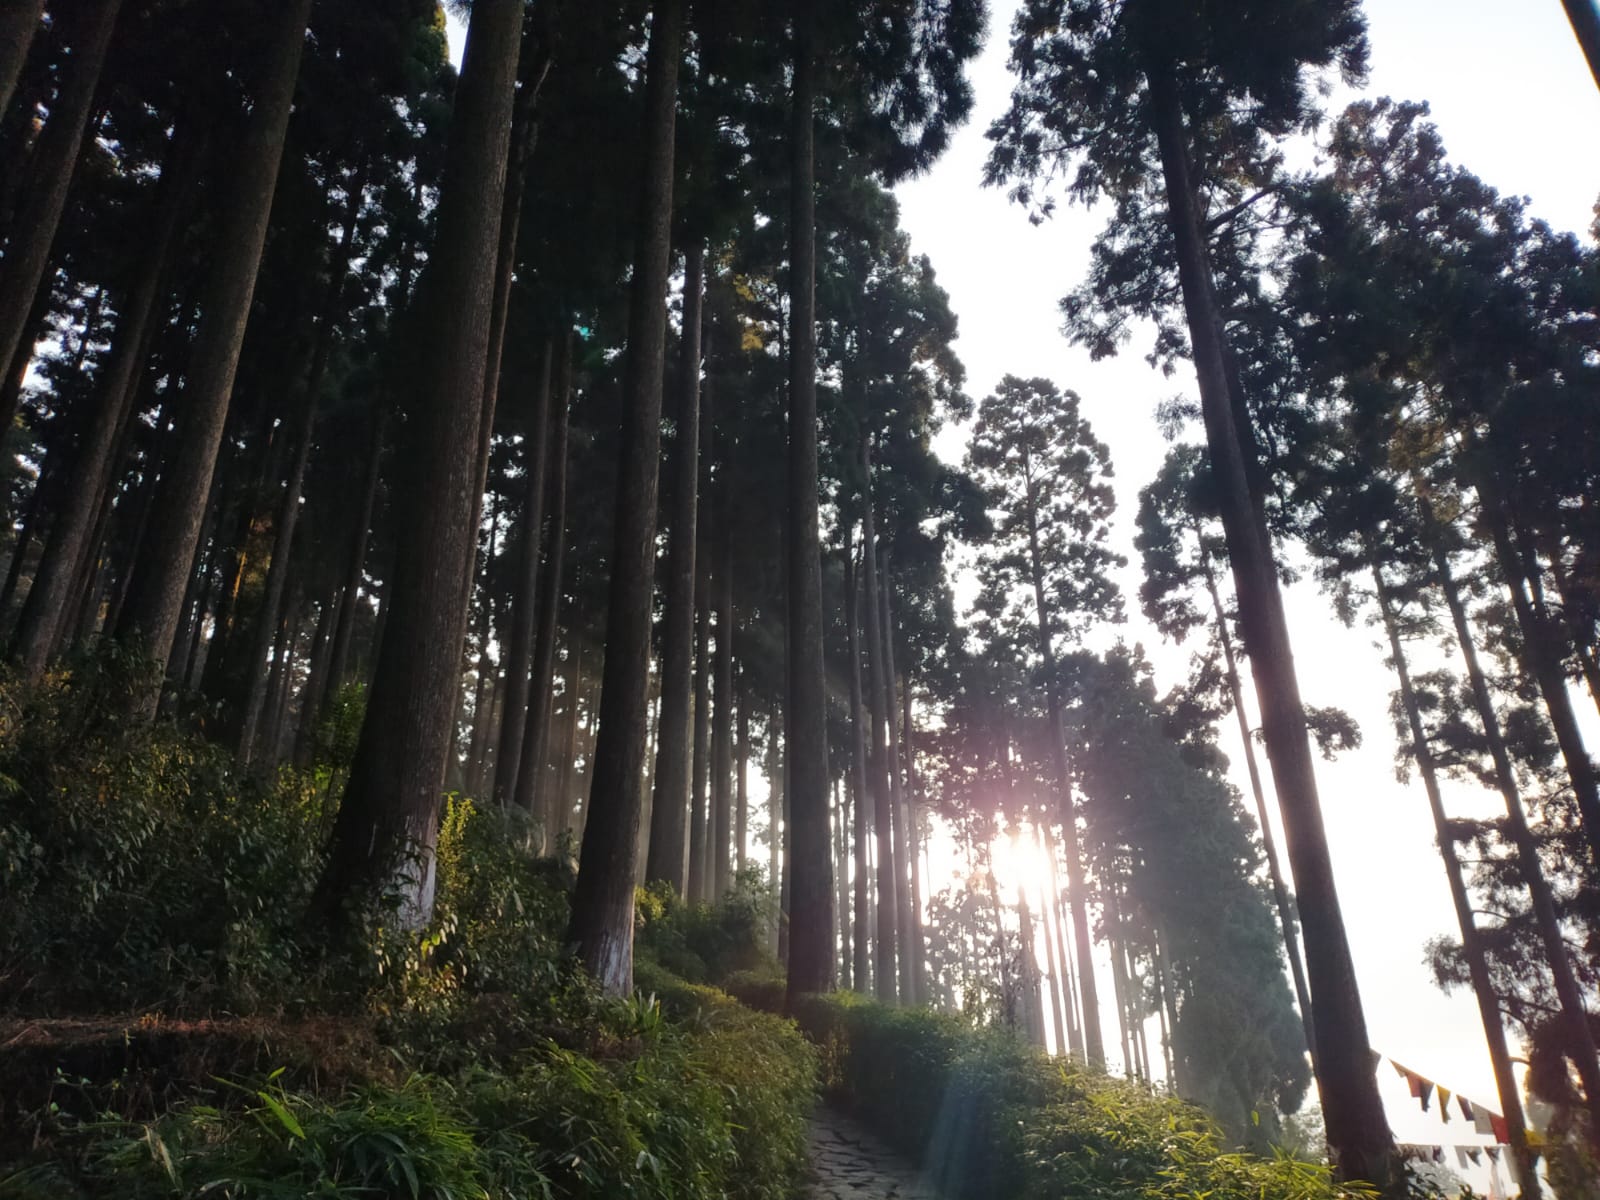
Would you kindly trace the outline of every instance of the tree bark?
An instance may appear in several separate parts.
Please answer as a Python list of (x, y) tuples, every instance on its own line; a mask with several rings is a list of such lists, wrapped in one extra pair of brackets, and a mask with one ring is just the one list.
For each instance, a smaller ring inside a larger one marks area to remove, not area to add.
[[(540, 603), (532, 672), (533, 686), (528, 709), (528, 725), (523, 762), (517, 781), (516, 802), (527, 813), (549, 813), (542, 799), (549, 788), (547, 769), (556, 645), (564, 583), (566, 531), (568, 440), (574, 335), (569, 328), (561, 339), (557, 362), (555, 410), (550, 449), (549, 544), (540, 583)], [(547, 835), (549, 822), (547, 815), (544, 822)]]
[(675, 434), (671, 456), (672, 488), (661, 646), (661, 707), (646, 880), (670, 882), (680, 894), (685, 894), (686, 818), (690, 791), (694, 617), (698, 512), (704, 242), (695, 239), (685, 250), (684, 310)]
[[(0, 263), (0, 363), (11, 364), (30, 328), (28, 316), (44, 274), (80, 154), (95, 95), (123, 0), (82, 0), (75, 22), (71, 60), (59, 94), (54, 98), (49, 118), (31, 155), (30, 186), (18, 212), (5, 258)], [(0, 413), (0, 429), (9, 429), (16, 415), (14, 407)], [(37, 9), (37, 2), (21, 5)]]
[(790, 183), (790, 296), (787, 545), (790, 604), (788, 631), (790, 654), (785, 745), (790, 784), (786, 792), (790, 815), (790, 935), (787, 996), (790, 1006), (802, 994), (830, 991), (833, 985), (832, 920), (832, 875), (828, 815), (828, 757), (819, 527), (819, 484), (816, 386), (815, 272), (814, 49), (811, 5), (801, 2), (794, 7), (794, 42), (789, 151)]
[(1541, 1189), (1533, 1160), (1529, 1157), (1521, 1098), (1514, 1076), (1498, 999), (1489, 972), (1485, 952), (1442, 799), (1434, 756), (1420, 713), (1398, 627), (1395, 598), (1370, 547), (1372, 577), (1411, 738), (1412, 755), (1421, 776), (1435, 828), (1437, 843), (1447, 878), (1495, 1078), (1498, 1097), (1506, 1122), (1517, 1182), (1524, 1200), (1538, 1200)]
[(869, 986), (869, 930), (871, 926), (869, 887), (868, 834), (867, 739), (864, 724), (867, 714), (863, 698), (858, 612), (859, 606), (853, 547), (854, 526), (847, 530), (844, 565), (845, 618), (850, 666), (849, 677), (852, 750), (851, 768), (855, 801), (853, 807), (855, 843), (853, 977), (855, 990), (865, 993)]
[(26, 62), (31, 44), (43, 18), (44, 0), (13, 0), (0, 9), (0, 116), (5, 116)]
[(748, 775), (750, 724), (750, 693), (742, 661), (738, 666), (736, 686), (737, 730), (734, 839), (736, 875), (742, 876), (748, 867), (748, 826), (749, 808)]
[(1581, 815), (1584, 834), (1593, 866), (1600, 870), (1600, 791), (1592, 760), (1585, 746), (1568, 690), (1559, 635), (1552, 630), (1549, 616), (1538, 594), (1530, 598), (1526, 586), (1531, 581), (1537, 589), (1538, 563), (1524, 560), (1512, 538), (1506, 514), (1496, 488), (1479, 481), (1476, 487), (1482, 500), (1482, 517), (1488, 524), (1495, 555), (1524, 639), (1524, 659), (1543, 699)]
[(1054, 656), (1052, 623), (1044, 589), (1044, 570), (1040, 541), (1035, 484), (1029, 459), (1025, 452), (1023, 463), (1025, 479), (1030, 566), (1036, 609), (1038, 650), (1044, 675), (1052, 758), (1068, 876), (1068, 899), (1073, 918), (1085, 1051), (1090, 1066), (1104, 1068), (1105, 1060), (1087, 903), (1087, 887), (1078, 835), (1075, 798), (1066, 750), (1065, 731)]
[(709, 899), (710, 875), (707, 853), (710, 844), (708, 834), (708, 798), (711, 709), (710, 684), (709, 612), (703, 575), (697, 588), (693, 710), (688, 861), (688, 896), (696, 903), (704, 903)]
[[(712, 873), (713, 901), (725, 897), (732, 883), (732, 739), (734, 695), (734, 623), (731, 543), (724, 514), (723, 527), (718, 536), (718, 562), (713, 582), (713, 598), (716, 620), (716, 647), (713, 720), (711, 744), (711, 825), (712, 847), (708, 859)], [(726, 508), (725, 479), (722, 486)]]
[(364, 164), (350, 183), (340, 242), (331, 255), (327, 294), (307, 376), (294, 439), (294, 453), (274, 525), (274, 539), (257, 623), (256, 644), (250, 660), (247, 700), (240, 727), (238, 755), (241, 765), (249, 765), (253, 758), (262, 709), (259, 679), (265, 669), (266, 652), (288, 581), (305, 480), (320, 403), (322, 386), (343, 314), (342, 299), (366, 186), (367, 169)]
[(1062, 970), (1063, 995), (1060, 1003), (1065, 1010), (1067, 1050), (1080, 1061), (1086, 1062), (1086, 1052), (1077, 1013), (1077, 988), (1065, 932), (1067, 922), (1064, 918), (1066, 909), (1059, 883), (1056, 846), (1048, 818), (1040, 822), (1039, 829), (1048, 867), (1048, 884), (1051, 895), (1051, 917), (1057, 940), (1057, 951)]
[(890, 615), (890, 595), (892, 588), (886, 561), (880, 564), (880, 638), (884, 651), (884, 687), (883, 706), (887, 720), (887, 761), (889, 770), (893, 844), (893, 863), (898, 943), (897, 963), (900, 1000), (905, 1005), (914, 1006), (920, 1003), (915, 968), (914, 931), (916, 924), (909, 884), (909, 825), (901, 771), (900, 736), (896, 698), (897, 688), (893, 625)]
[(646, 734), (660, 439), (660, 420), (673, 185), (674, 125), (683, 18), (683, 0), (658, 0), (653, 9), (646, 72), (644, 118), (645, 140), (623, 394), (625, 412), (619, 467), (600, 722), (571, 931), (582, 961), (610, 995), (626, 995), (631, 991), (635, 860), (643, 799), (641, 791)]
[(876, 939), (874, 945), (875, 994), (880, 1001), (893, 1004), (898, 994), (897, 951), (899, 940), (898, 895), (893, 866), (893, 812), (884, 729), (885, 666), (877, 560), (874, 503), (872, 495), (870, 441), (862, 437), (863, 488), (863, 541), (862, 556), (865, 598), (863, 622), (866, 632), (868, 665), (867, 696), (870, 730), (869, 779), (873, 810), (876, 856)]
[[(249, 129), (235, 167), (234, 188), (221, 218), (216, 247), (216, 261), (205, 286), (200, 323), (185, 384), (185, 412), (178, 449), (161, 481), (151, 522), (158, 535), (135, 564), (117, 633), (139, 638), (148, 653), (164, 666), (171, 656), (182, 600), (198, 548), (199, 527), (211, 487), (261, 259), (305, 40), (310, 0), (288, 0), (266, 36), (265, 68), (255, 95)], [(160, 677), (133, 702), (138, 715), (153, 716), (159, 696)]]
[(1427, 499), (1418, 495), (1432, 548), (1437, 582), (1446, 601), (1466, 669), (1474, 705), (1481, 722), (1507, 812), (1505, 828), (1516, 851), (1518, 866), (1528, 891), (1561, 1008), (1561, 1017), (1588, 1103), (1592, 1129), (1600, 1132), (1600, 1062), (1582, 994), (1573, 972), (1556, 911), (1553, 894), (1540, 862), (1537, 842), (1529, 828), (1512, 761), (1497, 718), (1487, 680), (1479, 664), (1471, 628)]
[(1224, 609), (1210, 559), (1207, 555), (1203, 562), (1207, 588), (1212, 604), (1218, 637), (1223, 650), (1230, 697), (1236, 716), (1256, 809), (1286, 953), (1299, 1007), (1308, 1050), (1314, 1047), (1314, 1025), (1294, 913), (1279, 861), (1275, 839), (1269, 822), (1263, 787), (1249, 722), (1244, 708), (1242, 686)]
[[(1044, 894), (1047, 884), (1041, 881), (1039, 916), (1042, 936), (1046, 946), (1046, 958), (1050, 990), (1050, 1022), (1054, 1029), (1056, 1054), (1064, 1056), (1067, 1052), (1068, 1040), (1061, 999), (1065, 991), (1066, 969), (1062, 943), (1053, 935), (1056, 922), (1052, 918), (1051, 897)], [(1043, 851), (1042, 827), (1035, 825), (1036, 845)]]
[(1155, 63), (1147, 72), (1151, 109), (1163, 170), (1168, 210), (1209, 449), (1248, 654), (1256, 680), (1263, 730), (1283, 813), (1290, 861), (1298, 889), (1316, 1043), (1313, 1059), (1338, 1177), (1368, 1180), (1384, 1191), (1396, 1191), (1403, 1178), (1376, 1084), (1364, 1015), (1332, 870), (1282, 599), (1268, 535), (1254, 507), (1227, 372), (1225, 340), (1205, 246), (1176, 81), (1168, 63)]
[(386, 414), (379, 412), (374, 415), (363, 480), (362, 499), (349, 535), (344, 579), (322, 692), (316, 699), (318, 714), (326, 709), (328, 702), (345, 684), (349, 674), (351, 649), (365, 575), (364, 571), (375, 509), (387, 423)]
[(1561, 0), (1597, 87), (1600, 87), (1600, 13), (1593, 0)]
[(501, 806), (512, 804), (527, 742), (527, 719), (535, 644), (546, 487), (545, 477), (549, 438), (554, 340), (545, 338), (526, 443), (522, 536), (517, 591), (512, 610), (512, 631), (507, 653), (506, 694), (495, 767), (494, 798)]
[(65, 500), (54, 524), (19, 623), (15, 646), (26, 680), (37, 680), (62, 637), (61, 618), (74, 585), (83, 582), (86, 560), (99, 545), (89, 538), (98, 515), (107, 504), (116, 454), (126, 434), (151, 340), (152, 322), (166, 275), (172, 242), (196, 179), (200, 148), (198, 135), (183, 130), (176, 134), (154, 201), (159, 220), (124, 303), (104, 377), (97, 386), (96, 407), (65, 490)]
[(932, 1004), (926, 962), (926, 941), (922, 917), (922, 899), (923, 895), (921, 838), (918, 808), (918, 778), (915, 759), (915, 744), (910, 681), (902, 680), (901, 696), (902, 702), (901, 740), (903, 759), (908, 854), (910, 870), (909, 881), (912, 975), (919, 1004)]
[(389, 626), (378, 656), (372, 694), (313, 910), (330, 917), (347, 897), (371, 895), (397, 882), (406, 896), (401, 920), (412, 926), (423, 924), (432, 912), (435, 843), (466, 618), (460, 582), (471, 568), (475, 545), (473, 486), (480, 426), (494, 415), (483, 411), (483, 391), (523, 10), (522, 0), (479, 0), (474, 4), (440, 195), (435, 248), (426, 282), (430, 353), (420, 357), (418, 428), (410, 446), (416, 458), (398, 527), (404, 532), (388, 591)]

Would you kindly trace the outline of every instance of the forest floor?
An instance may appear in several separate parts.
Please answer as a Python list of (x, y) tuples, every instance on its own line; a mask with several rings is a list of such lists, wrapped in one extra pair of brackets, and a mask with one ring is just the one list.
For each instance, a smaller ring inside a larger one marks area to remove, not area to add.
[(810, 1182), (803, 1196), (809, 1200), (942, 1200), (940, 1191), (922, 1182), (916, 1169), (850, 1117), (824, 1105), (818, 1107), (810, 1128)]

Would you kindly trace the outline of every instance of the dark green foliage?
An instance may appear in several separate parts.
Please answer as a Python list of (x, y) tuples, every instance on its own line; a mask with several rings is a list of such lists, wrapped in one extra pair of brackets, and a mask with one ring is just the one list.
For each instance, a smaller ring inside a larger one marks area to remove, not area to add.
[(891, 1010), (854, 995), (808, 998), (799, 1020), (823, 1049), (824, 1087), (882, 1135), (919, 1160), (928, 1176), (952, 1196), (1030, 1200), (1070, 1196), (1077, 1200), (1210, 1196), (1219, 1200), (1308, 1200), (1368, 1194), (1364, 1189), (1333, 1184), (1326, 1168), (1290, 1159), (1228, 1152), (1221, 1132), (1200, 1110), (1140, 1086), (1050, 1058), (1002, 1032), (973, 1028), (958, 1016), (919, 1010)]
[(776, 967), (766, 946), (774, 908), (774, 897), (758, 871), (751, 869), (739, 874), (730, 893), (716, 905), (695, 904), (678, 897), (669, 884), (656, 884), (640, 891), (638, 903), (639, 923), (636, 938), (637, 948), (667, 970), (691, 982), (722, 985), (737, 972), (755, 972)]
[(0, 749), (0, 867), (0, 1001), (60, 1004), (91, 1000), (98, 1006), (159, 1005), (176, 1010), (258, 1008), (283, 1002), (298, 944), (294, 926), (319, 857), (323, 797), (297, 775), (264, 782), (237, 773), (223, 749), (165, 726), (145, 730), (105, 715), (118, 710), (115, 698), (151, 669), (148, 664), (110, 654), (83, 661), (27, 692), (0, 686), (5, 721)]

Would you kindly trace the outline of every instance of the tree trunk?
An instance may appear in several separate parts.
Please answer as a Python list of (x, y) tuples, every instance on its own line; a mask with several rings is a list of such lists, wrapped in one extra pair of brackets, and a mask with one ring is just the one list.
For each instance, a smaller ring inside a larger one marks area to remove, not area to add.
[(783, 910), (780, 903), (781, 889), (783, 788), (784, 778), (779, 752), (779, 728), (776, 702), (771, 702), (768, 707), (766, 776), (768, 783), (767, 809), (769, 842), (768, 851), (768, 880), (773, 907), (771, 935), (771, 949), (781, 962)]
[(859, 606), (854, 561), (854, 529), (852, 525), (847, 531), (844, 561), (844, 614), (848, 638), (850, 717), (852, 744), (851, 768), (854, 800), (853, 817), (855, 842), (853, 976), (855, 990), (865, 993), (868, 989), (869, 971), (868, 961), (871, 920), (869, 892), (870, 872), (868, 857), (868, 805), (866, 733), (863, 726), (867, 717), (863, 699), (858, 613)]
[(1536, 840), (1529, 828), (1509, 751), (1502, 733), (1485, 676), (1479, 664), (1470, 624), (1426, 498), (1419, 495), (1434, 559), (1437, 582), (1445, 598), (1467, 673), (1474, 704), (1481, 723), (1507, 810), (1506, 831), (1516, 851), (1518, 865), (1531, 899), (1535, 918), (1561, 1007), (1561, 1017), (1588, 1103), (1592, 1129), (1600, 1132), (1600, 1063), (1582, 993), (1571, 968), (1550, 885), (1543, 872)]
[(12, 0), (0, 10), (0, 116), (4, 116), (9, 108), (12, 97), (25, 65), (32, 42), (43, 18), (44, 0)]
[[(733, 631), (734, 617), (731, 543), (724, 518), (719, 536), (719, 560), (713, 582), (713, 601), (716, 619), (716, 647), (713, 719), (711, 745), (711, 825), (712, 847), (707, 861), (712, 873), (713, 901), (725, 897), (732, 883), (732, 735), (734, 659)], [(725, 495), (725, 479), (721, 485)]]
[(1377, 556), (1371, 557), (1371, 573), (1412, 742), (1411, 750), (1424, 786), (1468, 964), (1469, 974), (1480, 1014), (1500, 1102), (1507, 1126), (1516, 1177), (1524, 1200), (1539, 1200), (1540, 1184), (1527, 1148), (1525, 1122), (1520, 1093), (1513, 1074), (1499, 1002), (1491, 979), (1485, 953), (1439, 787), (1436, 764), (1420, 713), (1398, 627), (1393, 594), (1383, 575)]
[[(1068, 1040), (1061, 1001), (1065, 989), (1066, 971), (1064, 957), (1058, 951), (1064, 948), (1057, 937), (1053, 936), (1056, 922), (1052, 918), (1053, 907), (1050, 896), (1041, 894), (1039, 912), (1041, 932), (1046, 948), (1046, 959), (1050, 989), (1049, 1016), (1054, 1032), (1056, 1053), (1063, 1056), (1067, 1054)], [(1035, 838), (1038, 849), (1043, 850), (1042, 828), (1035, 825)], [(1048, 885), (1041, 881), (1042, 894)]]
[(902, 719), (900, 727), (903, 764), (908, 854), (910, 870), (909, 881), (910, 941), (912, 972), (918, 1003), (931, 1004), (927, 978), (926, 942), (922, 918), (923, 889), (921, 858), (922, 839), (920, 829), (914, 731), (910, 681), (903, 678), (901, 687)]
[[(121, 0), (81, 0), (73, 30), (72, 51), (62, 88), (51, 104), (50, 116), (31, 155), (29, 188), (17, 214), (7, 252), (0, 264), (0, 363), (11, 364), (30, 328), (28, 316), (44, 274), (79, 156), (97, 88), (121, 7)], [(14, 407), (0, 412), (0, 430), (9, 429), (16, 415)], [(0, 27), (0, 34), (9, 33), (13, 20), (8, 16)], [(37, 3), (31, 0), (18, 7), (38, 9)], [(26, 37), (20, 50), (26, 53)], [(0, 76), (0, 89), (7, 86)]]
[(1065, 908), (1059, 883), (1056, 846), (1048, 816), (1038, 825), (1048, 867), (1048, 884), (1051, 895), (1051, 919), (1054, 926), (1063, 987), (1061, 1006), (1065, 1009), (1066, 1031), (1066, 1045), (1070, 1053), (1081, 1062), (1087, 1062), (1077, 1010), (1077, 988), (1065, 931)]
[(835, 778), (834, 866), (836, 889), (834, 899), (838, 948), (837, 971), (840, 987), (854, 991), (852, 950), (851, 903), (849, 873), (850, 850), (849, 837), (850, 788), (843, 779)]
[(564, 583), (567, 492), (567, 455), (574, 333), (568, 329), (560, 342), (556, 374), (556, 404), (550, 449), (549, 544), (540, 583), (540, 603), (532, 672), (533, 685), (529, 705), (523, 764), (517, 780), (516, 802), (526, 813), (549, 813), (543, 798), (549, 787), (547, 769), (556, 645)]
[(169, 269), (168, 258), (175, 232), (188, 207), (186, 202), (194, 186), (199, 158), (199, 136), (185, 130), (176, 133), (155, 199), (158, 223), (124, 302), (104, 378), (98, 382), (95, 413), (89, 423), (65, 490), (65, 500), (55, 521), (19, 623), (15, 646), (26, 680), (37, 680), (62, 636), (62, 616), (74, 585), (83, 583), (85, 560), (91, 555), (90, 534), (107, 499), (117, 452), (125, 435), (139, 387), (139, 374), (148, 354), (153, 316)]
[(366, 185), (367, 169), (363, 164), (350, 184), (341, 239), (331, 256), (327, 294), (307, 376), (294, 441), (294, 454), (275, 521), (273, 544), (257, 624), (256, 646), (251, 656), (247, 700), (239, 733), (238, 754), (241, 766), (251, 763), (262, 713), (258, 680), (265, 668), (265, 654), (270, 631), (282, 606), (291, 567), (295, 536), (323, 384), (342, 316), (342, 299)]
[(1582, 819), (1582, 825), (1593, 867), (1600, 868), (1600, 792), (1591, 758), (1584, 743), (1568, 689), (1559, 636), (1552, 629), (1540, 595), (1529, 596), (1525, 585), (1533, 580), (1537, 589), (1538, 562), (1524, 560), (1513, 541), (1506, 516), (1496, 489), (1478, 481), (1482, 515), (1489, 527), (1497, 561), (1524, 639), (1524, 659), (1537, 684), (1551, 722)]
[(426, 283), (430, 353), (420, 356), (418, 429), (410, 447), (416, 456), (398, 527), (404, 532), (388, 591), (389, 626), (379, 651), (371, 697), (314, 909), (330, 917), (347, 896), (372, 894), (396, 882), (404, 889), (403, 924), (420, 927), (431, 915), (434, 879), (433, 855), (466, 620), (460, 582), (471, 568), (475, 545), (472, 490), (480, 424), (493, 418), (482, 406), (499, 232), (523, 12), (521, 0), (479, 0), (474, 4), (440, 195), (435, 246)]
[(1150, 105), (1162, 162), (1168, 210), (1212, 466), (1248, 655), (1256, 681), (1264, 734), (1283, 813), (1290, 861), (1298, 892), (1316, 1041), (1313, 1058), (1338, 1177), (1369, 1180), (1387, 1192), (1399, 1188), (1402, 1176), (1373, 1072), (1369, 1039), (1332, 870), (1279, 584), (1266, 530), (1254, 508), (1227, 373), (1225, 341), (1205, 247), (1176, 81), (1165, 63), (1148, 71)]
[(1066, 750), (1065, 732), (1056, 671), (1051, 620), (1044, 589), (1044, 571), (1039, 534), (1035, 486), (1026, 452), (1024, 458), (1026, 519), (1029, 537), (1030, 568), (1036, 608), (1038, 650), (1044, 675), (1052, 759), (1067, 867), (1069, 903), (1072, 911), (1086, 1057), (1090, 1066), (1104, 1068), (1105, 1060), (1087, 903), (1087, 888), (1078, 836), (1075, 798)]
[(894, 652), (894, 631), (890, 613), (890, 596), (892, 585), (885, 560), (880, 566), (880, 599), (881, 643), (884, 648), (884, 709), (887, 720), (887, 758), (889, 771), (893, 842), (893, 863), (898, 942), (897, 964), (900, 1000), (909, 1007), (920, 1003), (915, 970), (914, 930), (917, 924), (912, 911), (913, 903), (909, 885), (909, 822), (902, 779), (897, 696), (897, 673)]
[(1565, 10), (1597, 86), (1600, 86), (1600, 10), (1597, 10), (1593, 0), (1562, 0)]
[(819, 528), (819, 485), (816, 385), (815, 272), (814, 52), (811, 7), (803, 2), (794, 6), (794, 43), (789, 152), (790, 182), (790, 297), (787, 537), (790, 666), (786, 718), (786, 760), (791, 781), (786, 796), (792, 821), (790, 839), (790, 938), (787, 994), (790, 1005), (802, 994), (830, 991), (833, 985), (833, 955), (830, 940), (833, 885), (828, 820), (828, 757)]
[(644, 101), (645, 140), (623, 394), (625, 413), (621, 443), (599, 731), (571, 930), (582, 961), (610, 995), (626, 995), (631, 991), (635, 859), (643, 799), (641, 791), (646, 734), (660, 439), (660, 420), (672, 208), (674, 124), (683, 17), (683, 0), (658, 0), (653, 7)]
[(319, 712), (347, 681), (350, 670), (350, 655), (364, 579), (364, 570), (375, 509), (387, 423), (386, 414), (379, 412), (374, 417), (365, 470), (361, 505), (356, 514), (356, 521), (350, 533), (341, 600), (331, 648), (324, 692), (318, 700)]
[(549, 437), (554, 343), (548, 336), (544, 341), (526, 445), (521, 557), (517, 591), (512, 610), (512, 630), (507, 655), (507, 686), (495, 768), (494, 798), (501, 806), (508, 806), (514, 801), (517, 781), (522, 767), (527, 729), (527, 717), (535, 646), (546, 483), (545, 476)]
[(707, 588), (703, 575), (697, 591), (694, 672), (693, 722), (688, 862), (688, 896), (696, 903), (704, 903), (709, 899), (710, 875), (707, 853), (709, 847), (708, 826), (708, 799), (711, 702), (709, 693), (710, 667), (709, 633), (710, 619), (705, 593)]
[(737, 675), (737, 739), (734, 836), (736, 875), (743, 876), (748, 866), (748, 830), (749, 807), (748, 776), (750, 725), (750, 698), (748, 681), (741, 661)]
[(886, 664), (882, 633), (874, 509), (869, 438), (862, 437), (863, 488), (863, 539), (862, 556), (865, 598), (863, 622), (866, 632), (868, 666), (867, 699), (870, 721), (869, 780), (875, 830), (877, 914), (874, 949), (874, 974), (876, 997), (887, 1004), (897, 999), (898, 893), (894, 874), (892, 794), (888, 777), (888, 753), (885, 742), (884, 677)]
[[(118, 634), (140, 638), (146, 650), (164, 666), (171, 656), (181, 603), (197, 551), (200, 522), (212, 482), (261, 259), (306, 32), (311, 0), (286, 0), (266, 38), (263, 75), (255, 93), (249, 128), (234, 169), (233, 189), (219, 222), (215, 262), (206, 283), (199, 327), (185, 384), (185, 412), (178, 449), (162, 478), (152, 522), (159, 534), (139, 558), (120, 617)], [(157, 676), (152, 686), (133, 701), (139, 715), (154, 715), (161, 682)]]
[(1205, 556), (1203, 564), (1207, 587), (1212, 603), (1218, 637), (1223, 650), (1230, 697), (1236, 716), (1280, 923), (1285, 951), (1290, 967), (1308, 1050), (1314, 1047), (1314, 1026), (1295, 918), (1277, 853), (1276, 842), (1269, 822), (1263, 787), (1248, 718), (1244, 709), (1242, 686), (1224, 609), (1209, 557)]
[(683, 330), (671, 470), (672, 487), (661, 645), (661, 708), (646, 880), (670, 882), (680, 894), (685, 894), (686, 820), (690, 790), (694, 625), (699, 476), (700, 410), (704, 243), (696, 239), (686, 247)]
[(575, 632), (569, 636), (568, 658), (569, 662), (564, 720), (564, 732), (556, 784), (550, 797), (547, 845), (546, 850), (554, 850), (557, 839), (571, 827), (574, 766), (577, 754), (579, 697), (582, 680), (582, 644), (576, 641)]

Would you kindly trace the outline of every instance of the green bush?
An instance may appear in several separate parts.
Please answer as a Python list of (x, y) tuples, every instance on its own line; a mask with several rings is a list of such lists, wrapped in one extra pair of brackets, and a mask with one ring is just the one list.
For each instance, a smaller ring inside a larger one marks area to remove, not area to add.
[(287, 986), (301, 952), (295, 924), (317, 875), (324, 815), (317, 791), (291, 772), (265, 782), (237, 772), (224, 750), (163, 723), (152, 728), (117, 718), (119, 699), (146, 665), (107, 655), (85, 661), (25, 692), (0, 680), (0, 912), (0, 1000), (28, 998), (59, 1004), (254, 1009), (292, 999)]
[(1326, 1168), (1289, 1159), (1227, 1153), (1219, 1127), (1199, 1109), (1131, 1082), (1048, 1057), (1003, 1031), (976, 1027), (955, 1014), (889, 1008), (853, 994), (807, 997), (796, 1016), (820, 1050), (823, 1085), (832, 1098), (914, 1159), (950, 1196), (1018, 1200), (1170, 1200), (1204, 1195), (1209, 1200), (1324, 1200), (1366, 1193), (1334, 1184)]
[(779, 969), (766, 947), (766, 932), (769, 928), (775, 900), (758, 870), (740, 871), (729, 894), (713, 906), (682, 900), (668, 884), (653, 884), (638, 893), (638, 947), (661, 965), (690, 982), (720, 984), (737, 972)]

